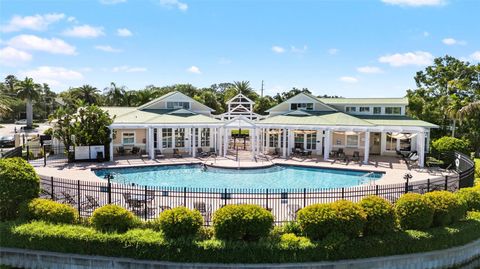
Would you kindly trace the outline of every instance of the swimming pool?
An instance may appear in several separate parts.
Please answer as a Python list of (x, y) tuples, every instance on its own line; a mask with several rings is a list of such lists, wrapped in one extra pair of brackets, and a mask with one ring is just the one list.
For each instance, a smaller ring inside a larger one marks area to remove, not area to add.
[(274, 189), (319, 188), (334, 188), (349, 187), (366, 183), (370, 180), (375, 180), (382, 177), (383, 173), (336, 169), (312, 168), (308, 167), (276, 165), (268, 168), (239, 170), (231, 169), (213, 168), (209, 167), (205, 169), (200, 165), (169, 165), (165, 166), (157, 166), (126, 168), (102, 169), (93, 171), (97, 176), (102, 179), (108, 174), (113, 175), (112, 182), (150, 186), (173, 187), (204, 188), (211, 188)]

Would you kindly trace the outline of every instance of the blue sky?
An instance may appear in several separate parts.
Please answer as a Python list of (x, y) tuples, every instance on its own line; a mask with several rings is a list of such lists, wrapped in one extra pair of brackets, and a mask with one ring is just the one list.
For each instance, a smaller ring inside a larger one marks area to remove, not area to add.
[(271, 94), (296, 87), (307, 87), (316, 94), (340, 95), (347, 97), (383, 97), (404, 96), (406, 89), (415, 87), (413, 75), (432, 62), (433, 58), (447, 54), (475, 63), (480, 62), (480, 31), (478, 25), (480, 1), (431, 0), (309, 1), (271, 1), (113, 0), (47, 0), (25, 1), (1, 0), (0, 5), (0, 77), (13, 74), (20, 77), (31, 76), (39, 82), (48, 82), (56, 92), (87, 83), (103, 90), (112, 81), (132, 89), (140, 89), (149, 84), (161, 86), (179, 83), (189, 83), (203, 88), (214, 83), (248, 80), (257, 91), (264, 79), (266, 93)]

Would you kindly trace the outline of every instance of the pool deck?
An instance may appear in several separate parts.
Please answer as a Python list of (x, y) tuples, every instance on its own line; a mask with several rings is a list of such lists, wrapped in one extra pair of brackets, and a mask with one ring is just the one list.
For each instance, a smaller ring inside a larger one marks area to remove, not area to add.
[(405, 182), (404, 175), (409, 172), (412, 176), (411, 182), (416, 181), (421, 181), (443, 177), (452, 174), (441, 169), (409, 168), (404, 161), (396, 157), (376, 156), (371, 156), (369, 164), (364, 164), (360, 162), (342, 162), (331, 160), (325, 161), (321, 157), (315, 158), (293, 157), (286, 159), (268, 156), (255, 159), (242, 157), (239, 162), (232, 156), (227, 157), (207, 158), (195, 158), (191, 157), (175, 158), (168, 158), (155, 160), (127, 157), (119, 157), (113, 162), (96, 163), (92, 162), (87, 162), (70, 164), (64, 163), (53, 163), (46, 166), (36, 166), (35, 168), (38, 173), (43, 176), (50, 176), (76, 180), (97, 181), (101, 181), (92, 171), (92, 169), (151, 166), (168, 165), (193, 164), (200, 164), (204, 163), (210, 166), (237, 169), (249, 169), (267, 167), (277, 164), (282, 165), (297, 165), (309, 167), (339, 169), (358, 170), (368, 172), (381, 172), (386, 174), (381, 179), (376, 181), (376, 184), (392, 184)]

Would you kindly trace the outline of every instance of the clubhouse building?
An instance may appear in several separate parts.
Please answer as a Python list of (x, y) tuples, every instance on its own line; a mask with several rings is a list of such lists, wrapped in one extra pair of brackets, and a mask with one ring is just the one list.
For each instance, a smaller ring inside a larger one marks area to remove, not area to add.
[(214, 110), (179, 92), (172, 92), (138, 107), (103, 107), (111, 116), (115, 116), (114, 122), (111, 126), (113, 143), (109, 144), (111, 161), (120, 156), (138, 155), (152, 159), (171, 154), (176, 156), (187, 155), (194, 157), (201, 157), (210, 152), (220, 156), (234, 155), (241, 151), (248, 151), (254, 159), (276, 154), (279, 158), (287, 158), (296, 155), (308, 158), (337, 159), (347, 159), (367, 163), (371, 155), (392, 156), (402, 153), (417, 152), (419, 166), (423, 168), (425, 155), (428, 150), (430, 129), (439, 127), (427, 122), (410, 118), (404, 114), (409, 101), (405, 98), (318, 98), (309, 94), (301, 93), (268, 110), (268, 115), (259, 115), (253, 112), (254, 102), (243, 95), (239, 94), (227, 102), (228, 112), (214, 116)]

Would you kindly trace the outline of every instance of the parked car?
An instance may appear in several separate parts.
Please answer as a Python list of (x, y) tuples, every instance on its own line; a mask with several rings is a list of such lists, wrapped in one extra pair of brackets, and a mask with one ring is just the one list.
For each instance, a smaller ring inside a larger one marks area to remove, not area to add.
[(0, 137), (0, 146), (1, 148), (10, 147), (15, 147), (15, 138), (12, 136), (4, 136)]
[(17, 120), (16, 119), (15, 124), (20, 125), (26, 125), (27, 124), (27, 120), (25, 119), (19, 119), (21, 120)]

